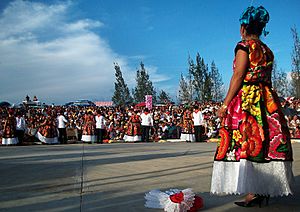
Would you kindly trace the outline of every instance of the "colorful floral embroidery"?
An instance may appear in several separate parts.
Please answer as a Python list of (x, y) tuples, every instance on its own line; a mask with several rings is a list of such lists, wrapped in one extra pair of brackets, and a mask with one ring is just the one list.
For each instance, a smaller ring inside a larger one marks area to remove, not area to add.
[[(260, 42), (261, 41), (249, 40), (251, 41), (242, 42), (237, 45), (240, 45), (246, 47), (249, 49), (249, 60), (250, 62), (249, 69), (245, 77), (245, 81), (251, 82), (262, 81), (270, 83), (271, 82), (271, 78), (272, 64), (274, 58), (273, 53)], [(268, 55), (268, 57), (265, 56)], [(268, 58), (269, 60), (266, 59)]]
[(253, 68), (257, 67), (259, 65), (265, 66), (266, 64), (266, 60), (264, 60), (264, 54), (260, 46), (255, 42), (251, 42), (250, 45), (250, 54), (249, 52), (250, 67)]
[[(215, 160), (232, 161), (238, 161), (241, 159), (247, 159), (262, 162), (274, 159), (278, 160), (288, 160), (292, 159), (290, 149), (289, 131), (287, 130), (286, 121), (282, 113), (279, 108), (280, 104), (275, 92), (271, 89), (271, 78), (272, 66), (274, 58), (273, 54), (269, 48), (259, 40), (252, 40), (248, 41), (243, 41), (239, 42), (235, 50), (236, 51), (240, 49), (249, 53), (249, 64), (245, 78), (244, 78), (242, 87), (237, 93), (228, 106), (227, 115), (225, 118), (225, 127), (221, 128), (219, 132), (221, 138), (217, 150)], [(235, 68), (235, 63), (233, 67)]]
[(256, 85), (244, 85), (242, 89), (242, 109), (246, 111), (249, 111), (253, 116), (257, 116), (261, 115), (261, 113), (260, 108), (256, 105), (259, 101), (261, 97), (260, 92), (260, 87)]
[(262, 127), (257, 123), (254, 117), (245, 114), (243, 118), (243, 122), (240, 126), (240, 130), (242, 133), (242, 141), (243, 139), (241, 158), (248, 157), (246, 156), (256, 157), (260, 152), (262, 148), (262, 142), (264, 139), (264, 135)]
[(233, 149), (233, 150), (229, 152), (226, 154), (228, 162), (229, 161), (235, 161), (236, 160), (235, 157), (235, 149)]
[(277, 113), (272, 114), (271, 116), (267, 116), (267, 121), (269, 128), (269, 139), (272, 140), (273, 138), (274, 137), (280, 134), (281, 133), (281, 129), (279, 119), (279, 114)]
[(242, 136), (239, 130), (233, 130), (233, 139), (238, 142), (241, 142), (242, 140)]
[(238, 94), (231, 102), (228, 106), (228, 115), (225, 121), (226, 126), (228, 126), (233, 129), (238, 128), (239, 122), (241, 121), (243, 113), (241, 105), (242, 104), (241, 95), (242, 97), (242, 92), (239, 92)]
[(269, 87), (267, 86), (265, 86), (263, 90), (264, 101), (268, 112), (271, 114), (275, 112), (276, 110), (277, 112), (278, 106), (275, 101), (272, 93)]
[(220, 160), (224, 158), (228, 149), (230, 140), (229, 132), (224, 128), (221, 128), (219, 132), (219, 134), (221, 138), (219, 142), (219, 144), (216, 157), (217, 160)]
[(237, 152), (236, 150), (235, 152), (236, 160), (239, 161), (241, 156), (240, 157), (241, 153), (241, 148), (238, 148)]
[(285, 153), (283, 152), (278, 152), (278, 150), (277, 150), (280, 144), (284, 143), (282, 134), (278, 134), (280, 135), (275, 136), (271, 141), (270, 143), (268, 156), (273, 159), (285, 159)]

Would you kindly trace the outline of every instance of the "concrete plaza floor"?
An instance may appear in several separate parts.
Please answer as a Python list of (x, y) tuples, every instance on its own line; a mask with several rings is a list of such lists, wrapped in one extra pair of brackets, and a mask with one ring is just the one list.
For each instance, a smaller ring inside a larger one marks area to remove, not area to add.
[(289, 197), (283, 197), (271, 198), (268, 206), (248, 208), (243, 208), (233, 205), (234, 201), (241, 200), (243, 196), (225, 196), (221, 197), (209, 195), (210, 187), (212, 166), (216, 143), (169, 143), (147, 143), (83, 144), (18, 146), (0, 147), (0, 211), (88, 211), (119, 212), (123, 211), (132, 212), (136, 211), (154, 212), (163, 210), (144, 208), (144, 194), (153, 189), (166, 190), (172, 188), (184, 189), (190, 188), (204, 199), (205, 208), (201, 211), (300, 211), (300, 143), (293, 144), (294, 152), (294, 161), (293, 168), (296, 181), (295, 194)]

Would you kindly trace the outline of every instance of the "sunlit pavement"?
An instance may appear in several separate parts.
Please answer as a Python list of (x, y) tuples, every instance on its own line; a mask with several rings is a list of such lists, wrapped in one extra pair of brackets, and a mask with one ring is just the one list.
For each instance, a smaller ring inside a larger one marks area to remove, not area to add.
[(209, 195), (210, 187), (212, 166), (216, 143), (187, 143), (183, 142), (171, 143), (165, 143), (85, 144), (20, 146), (0, 147), (0, 211), (110, 211), (115, 212), (130, 211), (164, 211), (157, 209), (149, 209), (144, 207), (144, 194), (153, 189), (166, 190), (172, 188), (184, 189), (192, 188), (195, 193), (203, 198), (205, 207), (202, 211), (300, 211), (300, 143), (294, 143), (294, 173), (296, 181), (294, 196), (286, 197), (271, 198), (268, 206), (248, 208), (241, 208), (233, 204), (234, 201), (241, 200), (242, 196), (229, 196), (219, 197)]

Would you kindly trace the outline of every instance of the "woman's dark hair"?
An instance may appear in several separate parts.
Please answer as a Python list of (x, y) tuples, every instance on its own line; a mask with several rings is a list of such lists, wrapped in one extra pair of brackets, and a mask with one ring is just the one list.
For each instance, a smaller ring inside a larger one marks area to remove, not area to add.
[(266, 24), (260, 22), (254, 21), (249, 24), (245, 24), (241, 25), (244, 26), (246, 31), (248, 35), (256, 35), (260, 36), (262, 34), (263, 30), (266, 25)]

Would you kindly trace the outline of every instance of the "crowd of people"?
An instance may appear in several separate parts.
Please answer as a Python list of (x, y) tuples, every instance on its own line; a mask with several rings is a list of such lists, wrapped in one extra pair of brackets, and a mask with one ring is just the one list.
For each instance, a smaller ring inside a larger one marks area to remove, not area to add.
[(43, 143), (53, 144), (56, 143), (67, 143), (67, 136), (66, 130), (75, 129), (77, 139), (86, 142), (102, 143), (104, 140), (115, 141), (139, 142), (140, 141), (157, 141), (169, 139), (181, 139), (185, 141), (203, 141), (206, 137), (210, 138), (216, 136), (218, 124), (218, 119), (215, 114), (220, 103), (206, 103), (208, 104), (198, 106), (198, 104), (176, 106), (170, 105), (155, 107), (150, 111), (146, 108), (137, 108), (133, 106), (123, 107), (95, 107), (97, 106), (84, 107), (50, 106), (46, 106), (42, 108), (36, 108), (30, 107), (26, 108), (0, 108), (0, 136), (3, 144), (12, 144), (21, 143), (26, 139), (33, 137)]
[[(75, 138), (80, 141), (92, 143), (98, 143), (118, 141), (133, 142), (163, 141), (169, 139), (178, 139), (189, 142), (201, 142), (213, 138), (217, 138), (220, 121), (216, 114), (219, 107), (220, 103), (209, 102), (205, 104), (199, 104), (195, 102), (191, 104), (175, 106), (176, 105), (168, 105), (151, 108), (150, 112), (147, 108), (137, 108), (133, 106), (123, 107), (102, 107), (92, 106), (88, 107), (66, 106), (46, 106), (42, 108), (25, 107), (21, 108), (10, 108), (4, 107), (0, 108), (0, 135), (1, 143), (5, 145), (21, 143), (25, 141), (33, 141), (48, 144), (67, 143), (68, 137), (67, 132), (75, 132)], [(300, 120), (297, 114), (288, 114), (287, 117), (292, 137), (296, 138), (300, 138)], [(282, 107), (294, 111), (300, 111), (300, 100), (293, 99), (282, 102)]]

